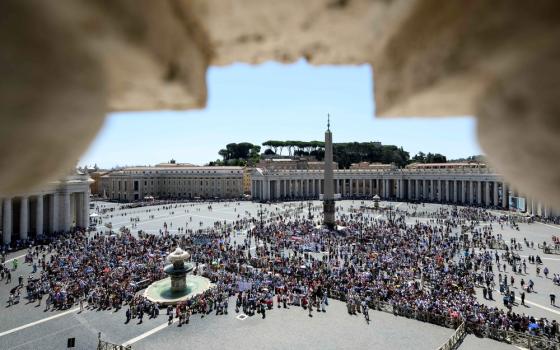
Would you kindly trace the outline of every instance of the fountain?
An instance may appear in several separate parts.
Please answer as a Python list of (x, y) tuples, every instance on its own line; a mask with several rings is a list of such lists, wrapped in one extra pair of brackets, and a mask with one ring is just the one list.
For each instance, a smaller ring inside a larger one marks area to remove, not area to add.
[(178, 247), (172, 253), (167, 256), (167, 261), (171, 263), (165, 267), (164, 271), (169, 277), (153, 283), (144, 291), (144, 296), (151, 301), (164, 305), (175, 304), (181, 301), (187, 300), (193, 296), (202, 293), (211, 287), (211, 283), (207, 278), (200, 276), (188, 275), (194, 268), (192, 263), (186, 262), (190, 257), (189, 253)]

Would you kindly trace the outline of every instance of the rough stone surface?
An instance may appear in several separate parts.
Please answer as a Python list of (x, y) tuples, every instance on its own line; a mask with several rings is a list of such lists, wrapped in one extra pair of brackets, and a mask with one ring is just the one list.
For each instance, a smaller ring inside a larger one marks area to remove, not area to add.
[(560, 166), (559, 107), (556, 97), (559, 73), (557, 44), (560, 40), (560, 2), (552, 0), (511, 4), (508, 0), (489, 1), (481, 0), (448, 1), (428, 0), (161, 0), (73, 0), (44, 1), (30, 0), (7, 0), (0, 3), (2, 13), (0, 67), (4, 83), (0, 88), (2, 128), (0, 132), (0, 193), (22, 191), (54, 177), (73, 164), (96, 134), (106, 113), (111, 111), (203, 108), (206, 101), (205, 71), (209, 65), (226, 65), (236, 62), (259, 63), (271, 60), (292, 62), (302, 57), (314, 64), (371, 64), (374, 70), (376, 107), (378, 116), (429, 116), (474, 115), (479, 119), (479, 141), (497, 169), (521, 191), (560, 208)]

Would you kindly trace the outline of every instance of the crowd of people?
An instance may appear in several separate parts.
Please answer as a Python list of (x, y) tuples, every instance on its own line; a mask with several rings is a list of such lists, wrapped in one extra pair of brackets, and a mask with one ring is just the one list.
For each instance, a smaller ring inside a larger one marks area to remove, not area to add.
[[(27, 262), (37, 266), (24, 284), (22, 277), (12, 291), (13, 299), (25, 288), (25, 297), (40, 304), (44, 298), (46, 308), (65, 309), (77, 304), (100, 310), (126, 308), (126, 322), (136, 319), (141, 323), (145, 314), (151, 318), (159, 316), (160, 306), (146, 299), (138, 292), (152, 282), (166, 277), (163, 271), (166, 256), (177, 247), (189, 251), (195, 266), (194, 272), (210, 279), (214, 286), (205, 292), (166, 310), (170, 323), (177, 319), (180, 325), (189, 323), (190, 315), (228, 314), (230, 297), (235, 299), (235, 312), (243, 312), (250, 316), (259, 313), (263, 319), (269, 310), (277, 308), (302, 307), (311, 318), (314, 312), (326, 312), (330, 297), (345, 301), (350, 314), (361, 313), (369, 323), (369, 309), (380, 302), (407, 313), (425, 313), (453, 320), (463, 320), (473, 329), (491, 328), (527, 332), (557, 340), (559, 334), (557, 321), (516, 313), (511, 309), (516, 302), (513, 287), (517, 274), (520, 282), (519, 296), (524, 304), (525, 294), (535, 291), (533, 280), (524, 281), (528, 263), (539, 269), (543, 263), (539, 257), (527, 261), (519, 257), (518, 251), (523, 248), (521, 243), (513, 239), (506, 243), (496, 229), (505, 225), (518, 228), (516, 221), (479, 208), (462, 208), (446, 206), (430, 212), (421, 205), (407, 204), (388, 220), (377, 211), (362, 205), (345, 210), (338, 208), (337, 231), (328, 231), (318, 225), (320, 221), (320, 207), (306, 207), (292, 203), (282, 205), (266, 206), (261, 216), (252, 216), (249, 212), (239, 213), (238, 220), (228, 223), (219, 220), (208, 230), (168, 234), (167, 227), (156, 234), (123, 232), (107, 234), (80, 231), (64, 234), (50, 244), (29, 249)], [(492, 292), (497, 284), (505, 307), (493, 307), (477, 299), (476, 290), (481, 288), (485, 299), (494, 299)], [(13, 268), (2, 266), (2, 279), (15, 272)], [(560, 283), (560, 276), (554, 273), (554, 283)], [(164, 210), (177, 211), (177, 207), (169, 206)], [(525, 246), (533, 244), (525, 239)]]

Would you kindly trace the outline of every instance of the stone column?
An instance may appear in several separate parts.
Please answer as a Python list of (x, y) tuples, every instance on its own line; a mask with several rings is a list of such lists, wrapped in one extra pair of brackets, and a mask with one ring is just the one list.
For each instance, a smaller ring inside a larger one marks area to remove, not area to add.
[(430, 200), (438, 202), (437, 201), (437, 180), (432, 180), (434, 179), (430, 180)]
[(388, 179), (384, 179), (383, 182), (383, 189), (384, 197), (386, 200), (389, 196), (389, 181)]
[(491, 182), (487, 181), (485, 183), (485, 204), (487, 207), (491, 205), (491, 198), (490, 183)]
[(63, 192), (62, 213), (62, 230), (67, 231), (70, 229), (71, 225), (71, 196), (70, 198), (71, 193), (67, 192)]
[(475, 203), (474, 202), (474, 190), (473, 181), (469, 181), (469, 199), (468, 203), (471, 204)]
[(482, 195), (482, 183), (481, 181), (477, 181), (477, 204), (481, 205), (483, 204)]
[(364, 180), (360, 179), (357, 179), (356, 182), (356, 195), (359, 196), (365, 194), (365, 184)]
[(335, 194), (341, 193), (340, 192), (340, 179), (336, 179), (335, 182)]
[(49, 206), (50, 210), (49, 212), (50, 220), (50, 226), (49, 230), (51, 233), (56, 231), (60, 231), (60, 209), (59, 205), (60, 205), (59, 195), (56, 193), (52, 193), (50, 196), (49, 200), (50, 204)]
[(82, 227), (85, 228), (85, 226), (84, 221), (85, 221), (83, 205), (84, 205), (83, 192), (81, 193), (74, 193), (75, 209), (76, 214), (77, 212), (76, 224), (78, 227)]
[(492, 182), (493, 188), (493, 205), (497, 207), (499, 206), (499, 200), (498, 187), (498, 183), (496, 182)]
[(502, 185), (502, 208), (507, 210), (509, 202), (508, 199), (508, 191), (507, 186), (505, 182), (503, 182)]
[(43, 206), (44, 196), (41, 194), (37, 196), (36, 203), (36, 236), (40, 236), (44, 233), (43, 224), (43, 217), (44, 215), (43, 210)]
[(28, 197), (24, 196), (25, 197), (21, 197), (20, 206), (20, 229), (19, 236), (21, 240), (26, 240), (28, 239), (29, 227), (29, 201)]
[(84, 223), (86, 228), (89, 227), (89, 216), (90, 208), (89, 210), (90, 203), (90, 199), (89, 194), (90, 196), (89, 190), (86, 190), (83, 195), (83, 215)]
[(438, 202), (442, 202), (443, 201), (442, 190), (442, 180), (436, 180), (437, 184), (437, 200)]
[(453, 188), (453, 202), (456, 203), (458, 202), (458, 181), (454, 180), (452, 180)]
[(4, 245), (9, 244), (11, 243), (12, 229), (12, 198), (5, 198), (3, 202), (3, 243)]

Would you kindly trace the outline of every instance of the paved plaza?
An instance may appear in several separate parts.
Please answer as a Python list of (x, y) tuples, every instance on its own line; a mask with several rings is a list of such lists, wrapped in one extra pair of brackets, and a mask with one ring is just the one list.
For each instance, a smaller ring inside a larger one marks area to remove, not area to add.
[[(125, 307), (116, 312), (85, 310), (80, 312), (78, 306), (64, 311), (44, 311), (44, 304), (30, 303), (25, 299), (13, 306), (7, 306), (9, 291), (15, 286), (20, 275), (26, 277), (31, 273), (31, 266), (22, 263), (24, 251), (8, 254), (8, 266), (12, 259), (18, 258), (19, 264), (10, 284), (0, 280), (0, 301), (4, 306), (0, 314), (0, 349), (64, 349), (68, 338), (76, 338), (76, 349), (94, 349), (97, 343), (97, 336), (100, 331), (104, 340), (120, 344), (131, 344), (134, 349), (154, 349), (201, 348), (214, 349), (252, 347), (267, 349), (301, 348), (336, 349), (396, 348), (435, 349), (448, 339), (454, 330), (377, 311), (370, 311), (371, 322), (367, 324), (362, 315), (352, 316), (348, 314), (344, 303), (331, 300), (326, 313), (314, 312), (312, 318), (300, 307), (291, 306), (289, 310), (275, 308), (267, 312), (264, 320), (257, 314), (242, 320), (236, 317), (242, 313), (235, 313), (235, 300), (231, 300), (228, 315), (216, 316), (212, 314), (204, 317), (194, 314), (189, 324), (178, 327), (176, 322), (168, 327), (164, 309), (156, 320), (145, 318), (141, 325), (135, 319), (125, 325)], [(227, 202), (213, 203), (181, 204), (164, 209), (164, 205), (126, 209), (118, 209), (119, 205), (105, 202), (93, 202), (96, 208), (114, 210), (100, 216), (102, 223), (97, 227), (98, 232), (108, 232), (107, 223), (116, 231), (124, 226), (135, 232), (139, 230), (157, 234), (167, 225), (168, 232), (175, 234), (184, 228), (196, 230), (212, 227), (216, 221), (230, 223), (243, 218), (258, 218), (248, 226), (259, 225), (261, 209), (264, 222), (272, 217), (297, 212), (292, 218), (307, 216), (310, 210), (317, 221), (321, 208), (321, 201), (309, 202), (296, 202), (269, 204)], [(512, 308), (515, 312), (553, 319), (560, 319), (560, 308), (550, 305), (549, 295), (553, 293), (560, 297), (559, 288), (549, 278), (560, 271), (560, 255), (543, 254), (537, 247), (539, 242), (550, 242), (553, 235), (560, 236), (560, 226), (533, 223), (519, 225), (519, 231), (494, 224), (494, 234), (501, 233), (507, 243), (511, 237), (523, 242), (524, 237), (534, 242), (534, 249), (524, 246), (519, 253), (522, 258), (539, 254), (543, 260), (540, 276), (536, 276), (536, 265), (528, 263), (527, 275), (514, 274), (516, 280), (513, 290), (518, 294), (520, 278), (535, 281), (535, 293), (528, 293), (525, 300), (526, 306), (516, 305)], [(513, 349), (510, 345), (468, 335), (459, 349)], [(426, 203), (417, 210), (424, 212), (420, 217), (407, 217), (407, 223), (431, 220), (427, 217), (443, 205)], [(356, 201), (337, 201), (338, 216), (362, 205), (372, 206), (372, 201)], [(476, 289), (480, 299), (491, 305), (504, 307), (498, 290), (494, 292), (494, 301), (484, 300), (480, 289)], [(235, 241), (240, 242), (245, 239), (245, 228), (236, 232)], [(390, 203), (394, 209), (405, 210), (410, 206), (406, 203)], [(550, 271), (548, 280), (541, 272), (545, 265)], [(381, 219), (385, 216), (372, 211), (368, 214)], [(513, 274), (508, 266), (507, 276)]]

